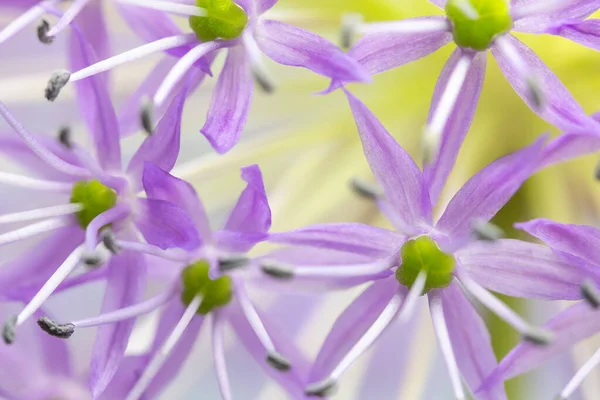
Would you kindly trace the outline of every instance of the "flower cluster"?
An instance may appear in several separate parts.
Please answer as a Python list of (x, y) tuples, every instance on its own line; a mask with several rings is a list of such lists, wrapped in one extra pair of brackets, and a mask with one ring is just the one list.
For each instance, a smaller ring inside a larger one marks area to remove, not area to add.
[[(18, 9), (22, 14), (0, 30), (0, 49), (19, 32), (37, 23), (38, 40), (49, 45), (60, 35), (68, 39), (66, 69), (48, 72), (45, 99), (59, 103), (61, 89), (73, 84), (80, 113), (89, 134), (89, 146), (78, 142), (67, 127), (54, 134), (35, 135), (0, 101), (0, 114), (12, 130), (0, 137), (0, 152), (28, 175), (0, 171), (0, 185), (15, 187), (48, 202), (41, 208), (0, 214), (0, 225), (21, 224), (0, 234), (0, 247), (23, 241), (29, 251), (0, 265), (0, 295), (3, 323), (0, 350), (0, 396), (9, 399), (157, 399), (183, 368), (203, 328), (210, 331), (214, 369), (222, 399), (233, 398), (224, 355), (227, 326), (256, 362), (293, 399), (333, 396), (344, 372), (390, 328), (419, 333), (413, 317), (419, 302), (426, 298), (436, 337), (453, 390), (447, 398), (507, 399), (503, 381), (532, 369), (582, 339), (600, 331), (600, 232), (592, 226), (562, 224), (542, 218), (514, 225), (544, 243), (508, 238), (491, 221), (529, 178), (541, 169), (600, 149), (600, 120), (586, 113), (551, 70), (513, 32), (557, 35), (599, 51), (600, 24), (589, 16), (600, 9), (599, 0), (432, 0), (445, 14), (386, 22), (365, 22), (353, 16), (342, 20), (342, 48), (314, 33), (277, 19), (277, 0), (109, 0), (144, 44), (121, 53), (112, 52), (101, 0), (73, 0), (64, 7), (61, 0), (0, 0), (1, 9)], [(185, 103), (212, 78), (219, 54), (226, 52), (200, 132), (221, 157), (236, 145), (246, 125), (255, 86), (270, 95), (278, 90), (264, 60), (307, 69), (332, 81), (320, 94), (340, 91), (348, 100), (365, 156), (377, 183), (353, 180), (352, 190), (378, 207), (393, 230), (356, 222), (314, 224), (287, 231), (271, 231), (271, 210), (259, 165), (243, 166), (240, 176), (246, 185), (222, 226), (216, 230), (193, 186), (174, 171), (181, 147), (181, 124)], [(492, 162), (474, 175), (446, 203), (441, 196), (475, 114), (486, 72), (487, 50), (491, 51), (508, 82), (534, 113), (563, 132), (552, 140), (543, 135), (529, 145)], [(374, 75), (420, 59), (452, 41), (456, 47), (435, 85), (428, 121), (422, 135), (422, 159), (412, 158), (347, 85), (372, 82)], [(363, 284), (364, 290), (338, 317), (313, 361), (296, 345), (290, 332), (256, 304), (250, 287), (284, 297), (294, 290), (310, 295), (316, 291), (344, 290)], [(114, 68), (150, 55), (162, 56), (117, 116), (111, 96), (108, 75)], [(105, 283), (100, 313), (90, 308), (85, 319), (48, 312), (47, 302), (58, 293), (79, 289), (93, 282)], [(578, 301), (542, 326), (534, 326), (491, 292), (524, 299)], [(479, 306), (483, 306), (518, 332), (523, 341), (498, 363)], [(76, 371), (70, 361), (69, 339), (83, 328), (98, 328), (90, 359), (84, 371)], [(155, 313), (160, 318), (151, 343), (142, 355), (126, 353), (138, 317)], [(560, 398), (569, 398), (600, 359), (599, 350), (561, 391)], [(127, 164), (123, 165), (122, 139), (140, 130), (145, 137)], [(159, 292), (147, 297), (147, 288), (159, 286)]]

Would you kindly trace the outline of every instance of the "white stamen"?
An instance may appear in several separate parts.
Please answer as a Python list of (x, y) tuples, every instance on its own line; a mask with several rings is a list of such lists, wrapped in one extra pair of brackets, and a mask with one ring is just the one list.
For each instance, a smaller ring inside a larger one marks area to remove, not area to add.
[(514, 21), (531, 16), (536, 16), (542, 14), (548, 14), (565, 8), (571, 5), (575, 1), (571, 0), (546, 0), (544, 1), (539, 1), (527, 2), (519, 6), (511, 8), (511, 16)]
[(473, 58), (469, 55), (463, 55), (458, 61), (452, 72), (431, 119), (431, 120), (424, 133), (423, 140), (423, 145), (424, 159), (426, 163), (432, 162), (435, 158), (441, 144), (442, 136), (448, 120), (453, 110), (459, 95), (461, 91)]
[(120, 65), (128, 63), (150, 55), (170, 49), (182, 46), (197, 41), (195, 34), (182, 34), (163, 38), (146, 44), (93, 64), (71, 74), (70, 81), (77, 81), (112, 69)]
[(82, 210), (83, 206), (80, 204), (67, 204), (65, 205), (60, 205), (20, 212), (8, 214), (0, 215), (0, 224), (28, 221), (38, 219), (54, 217), (76, 213)]
[(425, 271), (421, 271), (418, 275), (416, 279), (410, 289), (406, 298), (405, 299), (398, 317), (398, 319), (402, 324), (407, 322), (412, 316), (418, 300), (422, 293), (426, 283), (427, 275)]
[(6, 233), (0, 234), (0, 246), (16, 242), (22, 240), (44, 233), (70, 225), (72, 222), (59, 218), (54, 218), (56, 219), (47, 220), (35, 223)]
[(394, 257), (392, 258), (387, 258), (370, 263), (350, 265), (324, 266), (301, 266), (293, 268), (293, 275), (299, 277), (322, 277), (345, 278), (350, 278), (374, 274), (385, 271), (392, 266)]
[(472, 222), (472, 229), (477, 239), (487, 241), (494, 241), (499, 239), (504, 236), (504, 232), (501, 228), (496, 225), (481, 219), (477, 219)]
[(263, 346), (268, 352), (275, 352), (275, 347), (258, 314), (252, 304), (242, 283), (238, 281), (234, 281), (238, 300), (242, 308), (242, 310), (247, 320)]
[(50, 30), (47, 34), (47, 36), (52, 37), (54, 36), (66, 28), (75, 18), (87, 4), (91, 0), (74, 0), (70, 6), (67, 9), (63, 15), (55, 25)]
[(459, 371), (452, 347), (443, 312), (441, 297), (437, 295), (429, 295), (430, 313), (437, 339), (445, 361), (450, 377), (454, 393), (455, 400), (464, 400), (465, 398), (464, 392)]
[(186, 262), (190, 262), (190, 255), (183, 250), (175, 248), (169, 249), (162, 249), (156, 246), (144, 243), (118, 240), (117, 239), (116, 244), (122, 249), (129, 250), (141, 253), (143, 253), (155, 256), (162, 258), (166, 260)]
[(156, 108), (160, 108), (178, 82), (182, 79), (187, 72), (198, 60), (209, 52), (218, 49), (221, 45), (213, 41), (210, 42), (202, 43), (188, 51), (173, 67), (169, 72), (154, 95), (153, 103)]
[(212, 342), (213, 358), (215, 366), (215, 370), (220, 391), (223, 400), (232, 400), (232, 396), (227, 372), (225, 359), (223, 337), (224, 339), (224, 320), (222, 315), (217, 311), (212, 314), (213, 319), (212, 324)]
[(32, 7), (4, 27), (4, 29), (0, 30), (0, 44), (1, 44), (19, 32), (42, 16), (46, 12), (46, 8), (53, 5), (60, 0), (46, 0)]
[(4, 184), (35, 190), (63, 192), (71, 192), (72, 188), (72, 184), (67, 182), (49, 181), (32, 178), (25, 176), (3, 172), (0, 172), (0, 184)]
[(471, 3), (471, 0), (460, 0), (455, 2), (455, 4), (462, 12), (466, 17), (472, 20), (478, 19), (479, 15), (477, 11)]
[(594, 368), (600, 364), (600, 349), (598, 349), (586, 363), (579, 369), (575, 375), (567, 385), (560, 393), (560, 399), (568, 399), (582, 383), (589, 374)]
[(158, 372), (177, 343), (179, 339), (189, 324), (195, 316), (202, 300), (202, 296), (196, 296), (187, 307), (181, 318), (167, 339), (152, 359), (140, 378), (126, 397), (126, 400), (137, 400), (142, 396), (154, 377)]
[(65, 259), (61, 266), (57, 269), (46, 283), (42, 287), (20, 313), (17, 318), (16, 325), (19, 326), (35, 313), (40, 307), (50, 296), (60, 284), (73, 270), (79, 263), (82, 246), (79, 246)]
[(269, 94), (274, 92), (276, 86), (266, 68), (263, 62), (262, 52), (259, 47), (250, 31), (245, 31), (242, 36), (242, 40), (251, 65), (252, 74), (255, 81), (264, 92)]
[(2, 115), (6, 121), (36, 155), (55, 169), (66, 174), (77, 176), (89, 176), (89, 172), (82, 168), (69, 164), (61, 159), (53, 153), (49, 151), (41, 144), (36, 140), (34, 136), (25, 129), (10, 113), (4, 103), (0, 102), (0, 115)]
[(451, 28), (447, 20), (431, 20), (409, 19), (404, 20), (388, 22), (377, 22), (360, 24), (358, 28), (358, 33), (364, 34), (383, 33), (405, 33), (409, 34), (416, 33), (425, 33), (449, 31)]
[(184, 16), (206, 16), (207, 14), (206, 10), (195, 5), (177, 4), (177, 2), (156, 0), (117, 0), (119, 3), (132, 5), (171, 13)]

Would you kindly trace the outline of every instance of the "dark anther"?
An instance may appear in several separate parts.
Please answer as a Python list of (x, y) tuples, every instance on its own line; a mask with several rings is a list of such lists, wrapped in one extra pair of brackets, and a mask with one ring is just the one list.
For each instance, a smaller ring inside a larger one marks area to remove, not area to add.
[(255, 83), (259, 86), (262, 91), (267, 94), (272, 94), (275, 90), (275, 85), (271, 79), (267, 76), (263, 70), (256, 68), (252, 68), (252, 72)]
[(527, 332), (523, 334), (523, 339), (526, 341), (531, 343), (535, 345), (545, 346), (551, 343), (554, 337), (553, 333), (544, 329), (536, 328), (532, 328)]
[(350, 184), (353, 191), (358, 195), (367, 199), (371, 200), (375, 200), (379, 198), (383, 195), (382, 191), (377, 185), (355, 177), (350, 180)]
[(46, 317), (40, 317), (37, 322), (38, 326), (45, 332), (52, 336), (63, 339), (68, 339), (74, 332), (75, 327), (72, 323), (63, 324), (59, 324), (52, 320)]
[(65, 70), (61, 70), (53, 73), (51, 77), (48, 82), (47, 86), (45, 90), (45, 98), (50, 101), (54, 101), (58, 96), (61, 90), (68, 82), (70, 78), (70, 72)]
[(65, 126), (60, 128), (58, 133), (58, 137), (59, 141), (65, 148), (70, 149), (72, 148), (73, 144), (71, 137), (71, 132), (70, 128)]
[(308, 385), (305, 389), (305, 394), (309, 396), (322, 397), (328, 397), (332, 395), (336, 392), (337, 388), (337, 381), (331, 378), (328, 378), (322, 381)]
[(147, 134), (150, 135), (154, 132), (153, 113), (153, 102), (149, 99), (143, 99), (140, 112), (140, 122), (142, 127)]
[(504, 236), (504, 232), (501, 228), (496, 225), (486, 221), (482, 220), (475, 220), (472, 224), (472, 228), (473, 232), (479, 240), (490, 241), (494, 241), (499, 239)]
[(121, 248), (117, 242), (116, 238), (113, 232), (109, 229), (103, 229), (101, 233), (102, 240), (105, 247), (113, 254), (117, 254), (120, 252)]
[(14, 342), (16, 335), (16, 328), (17, 316), (11, 316), (6, 322), (3, 327), (2, 331), (2, 335), (3, 341), (7, 344), (11, 344)]
[(243, 255), (230, 255), (225, 257), (221, 257), (219, 260), (219, 269), (223, 272), (229, 271), (235, 269), (246, 266), (250, 260), (247, 256)]
[(272, 277), (279, 279), (291, 279), (294, 275), (294, 271), (292, 266), (287, 264), (279, 263), (272, 261), (266, 261), (261, 264), (261, 268), (264, 273)]
[(47, 20), (43, 19), (40, 23), (37, 28), (37, 33), (39, 41), (44, 44), (49, 44), (53, 43), (54, 39), (54, 37), (48, 36), (47, 35), (50, 29), (50, 25)]
[(588, 304), (592, 307), (596, 309), (600, 307), (600, 293), (597, 288), (593, 281), (587, 279), (583, 281), (580, 287), (582, 296)]
[(284, 357), (280, 354), (276, 352), (270, 352), (266, 358), (267, 363), (272, 367), (278, 370), (283, 372), (291, 370), (291, 365), (289, 361)]
[(93, 267), (93, 268), (97, 267), (103, 263), (104, 259), (101, 253), (95, 250), (91, 251), (87, 250), (89, 251), (84, 251), (81, 256), (81, 261), (82, 259), (83, 263), (89, 267)]

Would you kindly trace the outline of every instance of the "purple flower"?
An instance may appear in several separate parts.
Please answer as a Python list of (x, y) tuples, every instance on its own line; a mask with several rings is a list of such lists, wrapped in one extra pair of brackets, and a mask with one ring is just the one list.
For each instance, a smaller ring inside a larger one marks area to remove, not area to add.
[[(35, 251), (24, 254), (0, 268), (0, 297), (27, 303), (20, 313), (5, 324), (2, 337), (8, 343), (18, 340), (15, 329), (28, 320), (61, 284), (68, 286), (103, 277), (107, 283), (103, 307), (104, 313), (133, 304), (142, 296), (145, 287), (146, 267), (144, 258), (137, 252), (127, 250), (111, 258), (110, 244), (111, 238), (136, 239), (141, 233), (148, 242), (161, 248), (178, 247), (188, 249), (196, 247), (200, 240), (192, 220), (182, 208), (165, 200), (138, 197), (138, 193), (153, 182), (142, 181), (143, 163), (152, 160), (168, 171), (174, 164), (179, 150), (179, 124), (185, 92), (176, 98), (159, 124), (154, 135), (144, 141), (126, 168), (122, 169), (118, 127), (103, 77), (98, 76), (78, 84), (79, 105), (90, 132), (95, 155), (72, 141), (67, 131), (62, 132), (58, 140), (45, 136), (37, 137), (28, 132), (0, 102), (0, 113), (20, 138), (2, 135), (0, 149), (26, 170), (31, 171), (37, 178), (0, 172), (0, 183), (21, 187), (38, 194), (55, 193), (64, 197), (63, 204), (0, 216), (0, 224), (40, 220), (32, 224), (0, 234), (0, 246), (44, 234), (50, 234), (35, 247)], [(102, 392), (114, 374), (122, 357), (133, 322), (125, 322), (99, 329), (94, 351), (95, 355), (91, 370), (91, 386), (94, 397)], [(74, 24), (74, 33), (70, 46), (71, 58), (77, 65), (89, 65), (93, 54)], [(84, 264), (95, 268), (104, 263), (106, 267), (63, 282), (77, 267)], [(103, 241), (109, 250), (99, 244)]]
[[(577, 342), (586, 338), (600, 331), (600, 315), (597, 310), (600, 305), (600, 296), (597, 283), (589, 279), (580, 280), (582, 296), (587, 300), (570, 307), (550, 320), (545, 327), (555, 332), (555, 340), (552, 345), (544, 348), (534, 348), (526, 343), (520, 344), (513, 349), (490, 375), (480, 389), (482, 393), (493, 389), (497, 385), (505, 380), (526, 372), (540, 365), (548, 359), (566, 350)], [(588, 276), (593, 277), (600, 265), (600, 257), (597, 250), (600, 240), (600, 230), (589, 226), (562, 224), (543, 219), (538, 219), (515, 225), (523, 230), (546, 243), (559, 254), (569, 258), (591, 270)], [(558, 398), (567, 399), (572, 395), (592, 369), (600, 363), (600, 349), (589, 360), (577, 373), (560, 394)]]
[[(433, 52), (452, 41), (458, 46), (446, 64), (436, 85), (424, 138), (425, 156), (431, 161), (441, 146), (461, 143), (473, 117), (482, 87), (486, 64), (487, 51), (491, 50), (501, 70), (514, 89), (530, 108), (546, 121), (567, 132), (599, 134), (600, 124), (587, 115), (559, 80), (545, 65), (534, 52), (513, 36), (510, 32), (546, 33), (562, 36), (596, 49), (600, 44), (597, 21), (585, 19), (600, 7), (600, 0), (555, 1), (537, 0), (533, 1), (515, 0), (490, 0), (483, 2), (468, 0), (431, 0), (434, 4), (445, 10), (446, 16), (434, 16), (409, 19), (393, 22), (366, 23), (357, 25), (351, 28), (367, 34), (357, 42), (348, 54), (354, 58), (373, 75), (417, 60)], [(329, 91), (338, 87), (343, 83), (334, 81)], [(452, 128), (457, 124), (463, 129)]]
[(196, 228), (201, 234), (201, 244), (191, 249), (162, 249), (142, 242), (116, 239), (113, 245), (120, 250), (144, 253), (158, 257), (161, 277), (169, 276), (169, 285), (163, 292), (145, 301), (89, 319), (62, 324), (46, 319), (47, 331), (52, 334), (66, 330), (72, 333), (77, 328), (112, 325), (164, 307), (154, 343), (149, 353), (137, 360), (137, 365), (133, 367), (140, 376), (124, 399), (154, 398), (178, 372), (190, 351), (205, 320), (209, 320), (212, 332), (213, 354), (218, 381), (224, 399), (231, 399), (231, 394), (225, 365), (223, 343), (223, 328), (228, 323), (233, 327), (239, 338), (261, 366), (284, 386), (295, 398), (302, 397), (308, 362), (253, 305), (247, 293), (244, 279), (245, 269), (254, 267), (255, 262), (245, 254), (254, 244), (265, 239), (271, 224), (271, 214), (259, 168), (255, 165), (242, 169), (242, 178), (248, 183), (221, 231), (211, 231), (204, 209), (193, 188), (186, 182), (174, 177), (151, 163), (146, 163), (143, 178), (148, 199), (174, 202), (193, 216)]
[[(442, 152), (434, 168), (422, 172), (369, 110), (356, 98), (346, 91), (357, 124), (366, 157), (377, 180), (385, 193), (385, 197), (372, 193), (373, 197), (398, 232), (356, 224), (335, 224), (317, 225), (289, 232), (271, 234), (269, 240), (283, 244), (315, 246), (362, 255), (376, 261), (359, 265), (343, 265), (324, 271), (314, 270), (312, 276), (336, 282), (345, 279), (371, 279), (374, 274), (388, 272), (387, 277), (378, 279), (352, 303), (336, 322), (320, 352), (309, 377), (312, 384), (306, 389), (309, 394), (320, 395), (328, 393), (340, 376), (376, 339), (394, 319), (407, 320), (420, 295), (427, 293), (434, 328), (451, 377), (456, 399), (464, 398), (461, 373), (471, 389), (477, 389), (496, 364), (485, 325), (463, 292), (475, 298), (522, 334), (525, 340), (543, 345), (549, 341), (548, 332), (533, 327), (492, 295), (488, 290), (518, 297), (551, 300), (581, 298), (579, 286), (582, 279), (590, 277), (600, 283), (600, 273), (574, 260), (558, 255), (546, 246), (510, 239), (497, 239), (487, 223), (536, 169), (542, 155), (543, 137), (528, 147), (495, 161), (471, 178), (454, 196), (437, 222), (433, 221), (433, 208), (445, 179), (434, 178), (447, 175), (452, 164), (447, 162), (449, 154)], [(498, 387), (490, 394), (490, 398), (506, 398), (502, 388)]]
[[(282, 22), (267, 19), (262, 15), (277, 3), (271, 0), (241, 0), (236, 3), (231, 0), (221, 0), (203, 8), (204, 2), (198, 1), (198, 7), (173, 3), (164, 9), (184, 7), (179, 13), (189, 16), (190, 33), (183, 33), (167, 15), (154, 11), (125, 17), (133, 29), (149, 43), (85, 68), (72, 68), (72, 73), (60, 72), (64, 78), (60, 87), (69, 81), (79, 81), (122, 64), (154, 53), (163, 52), (175, 57), (177, 61), (169, 58), (158, 64), (130, 101), (121, 122), (130, 129), (139, 126), (139, 109), (143, 98), (150, 97), (152, 101), (142, 107), (142, 119), (148, 121), (153, 109), (162, 112), (171, 95), (180, 91), (181, 82), (186, 75), (194, 74), (196, 84), (200, 84), (206, 73), (211, 74), (210, 67), (219, 50), (227, 49), (227, 57), (215, 89), (205, 124), (201, 131), (218, 152), (226, 152), (236, 143), (246, 122), (254, 89), (253, 78), (267, 92), (272, 91), (273, 87), (262, 65), (263, 54), (281, 64), (307, 68), (321, 75), (345, 81), (367, 81), (371, 78), (356, 61), (346, 55), (332, 43), (315, 34)], [(148, 123), (144, 123), (146, 129), (151, 128)]]

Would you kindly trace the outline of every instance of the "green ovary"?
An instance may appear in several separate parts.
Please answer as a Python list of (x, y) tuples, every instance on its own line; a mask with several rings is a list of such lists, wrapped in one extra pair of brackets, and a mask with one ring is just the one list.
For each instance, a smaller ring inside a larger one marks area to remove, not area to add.
[(248, 22), (248, 17), (245, 11), (237, 4), (231, 0), (196, 0), (196, 5), (206, 11), (206, 16), (191, 16), (189, 19), (189, 25), (199, 39), (204, 42), (211, 41), (219, 38), (229, 40), (237, 38), (242, 34)]
[[(452, 23), (454, 40), (458, 46), (469, 48), (480, 51), (489, 48), (495, 37), (507, 32), (512, 28), (513, 24), (507, 0), (449, 0), (446, 4), (445, 9), (447, 16)], [(464, 11), (470, 5), (472, 9), (477, 14), (476, 18), (468, 12)]]
[(76, 213), (76, 217), (80, 225), (83, 229), (87, 228), (91, 221), (99, 215), (115, 206), (117, 199), (117, 193), (111, 188), (94, 179), (87, 181), (79, 181), (74, 184), (71, 194), (71, 203), (82, 204), (82, 210)]
[(443, 288), (448, 286), (452, 280), (455, 263), (454, 257), (441, 251), (435, 242), (428, 236), (421, 236), (408, 241), (401, 247), (401, 256), (402, 262), (396, 273), (396, 278), (401, 284), (410, 288), (416, 280), (418, 275), (422, 271), (426, 273), (426, 280), (423, 295), (433, 288)]
[(196, 313), (204, 315), (207, 314), (215, 308), (224, 306), (228, 304), (232, 297), (232, 282), (229, 276), (224, 275), (215, 280), (209, 279), (209, 272), (210, 266), (207, 260), (201, 260), (186, 267), (183, 271), (181, 276), (183, 285), (183, 291), (181, 295), (181, 300), (185, 305), (189, 305), (196, 296), (201, 296), (202, 300)]

